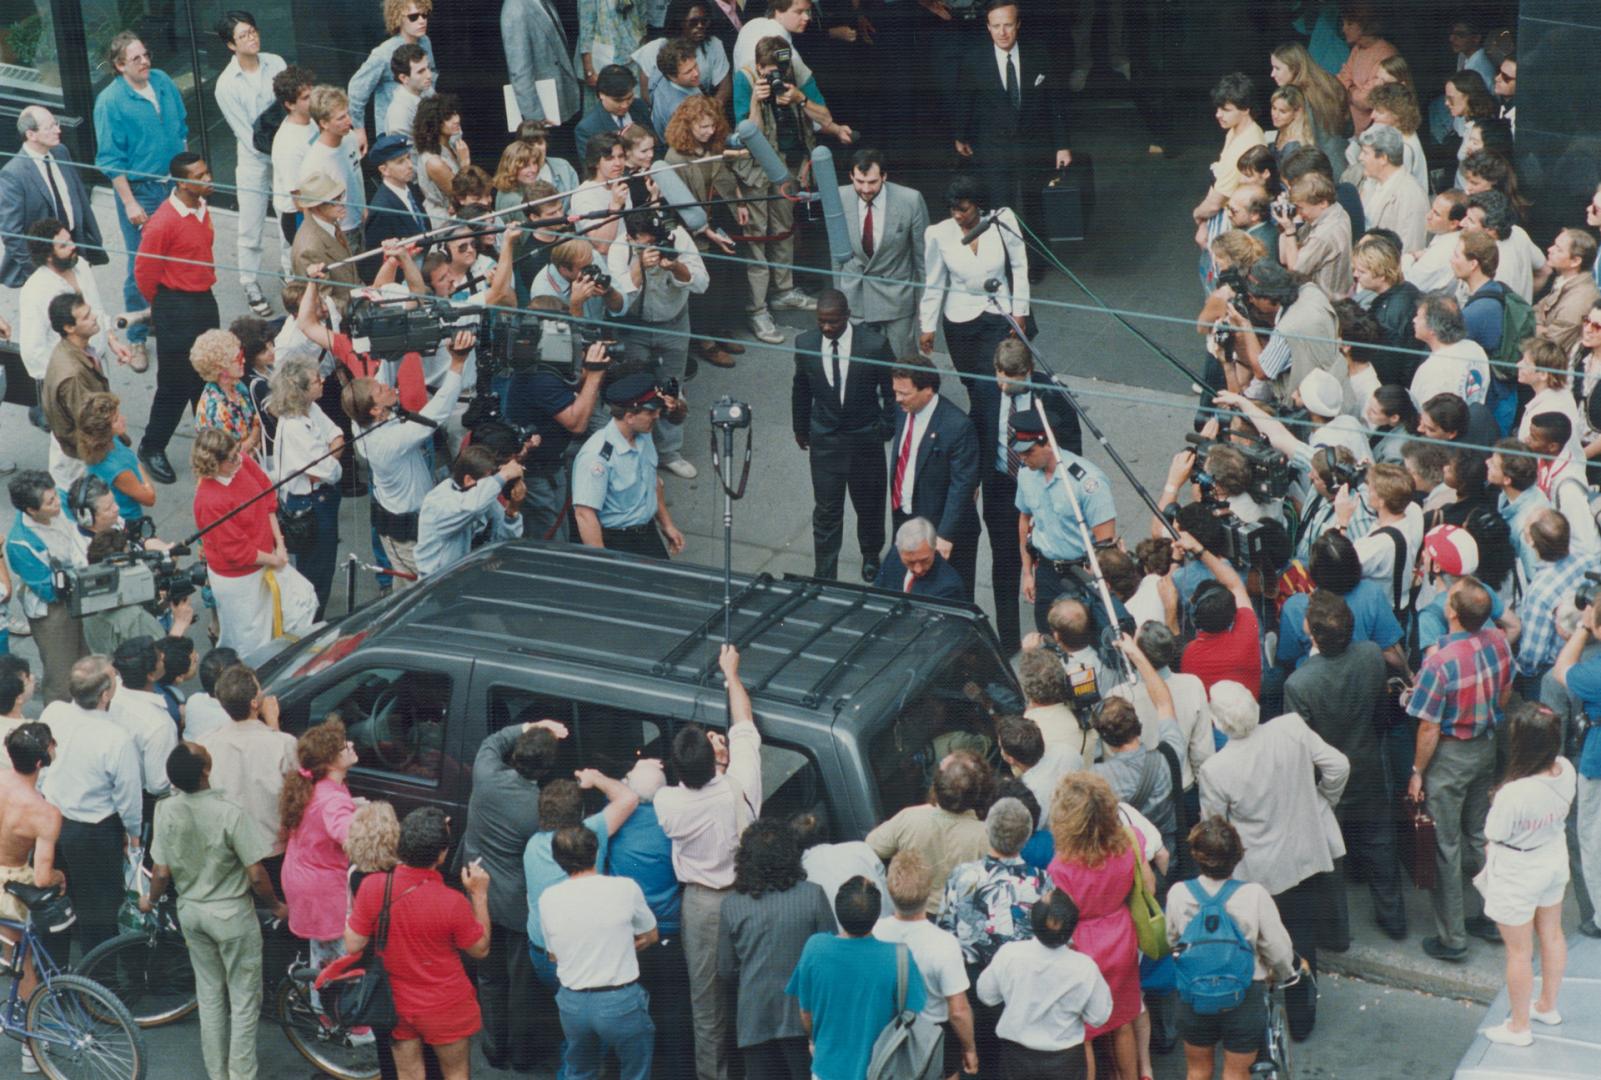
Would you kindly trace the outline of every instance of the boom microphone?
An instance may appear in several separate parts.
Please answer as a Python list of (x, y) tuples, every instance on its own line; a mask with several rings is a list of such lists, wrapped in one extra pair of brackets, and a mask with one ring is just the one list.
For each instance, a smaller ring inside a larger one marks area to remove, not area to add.
[(651, 168), (648, 174), (658, 187), (667, 203), (667, 207), (677, 212), (686, 228), (693, 233), (703, 231), (708, 223), (707, 211), (702, 207), (695, 204), (698, 200), (679, 173), (664, 167), (665, 162), (659, 162)]
[(393, 409), (393, 415), (404, 421), (420, 424), (433, 429), (441, 428), (440, 422), (427, 417), (407, 410), (397, 405)]
[(981, 215), (979, 222), (973, 229), (962, 236), (961, 240), (962, 244), (971, 244), (993, 226), (1000, 214), (1000, 210), (995, 210)]
[(832, 152), (827, 146), (817, 145), (811, 152), (812, 171), (823, 213), (831, 259), (837, 264), (842, 264), (850, 259), (853, 254), (838, 185)]
[(743, 147), (749, 151), (757, 163), (763, 170), (772, 184), (782, 186), (790, 181), (789, 169), (760, 130), (754, 121), (746, 118), (738, 124), (736, 130)]

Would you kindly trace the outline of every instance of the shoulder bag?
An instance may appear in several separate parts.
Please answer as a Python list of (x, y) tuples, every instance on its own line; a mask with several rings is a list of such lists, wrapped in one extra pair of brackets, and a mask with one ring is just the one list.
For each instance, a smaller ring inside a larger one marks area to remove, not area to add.
[(1124, 830), (1129, 833), (1131, 849), (1134, 854), (1133, 879), (1127, 902), (1142, 955), (1154, 960), (1160, 959), (1169, 953), (1165, 915), (1153, 892), (1146, 884), (1141, 868), (1142, 861), (1138, 840), (1131, 830)]
[(897, 977), (895, 1011), (890, 1021), (881, 1030), (874, 1043), (864, 1080), (939, 1080), (943, 1070), (945, 1030), (920, 1012), (908, 1010), (906, 1006), (910, 964), (908, 947), (898, 942), (895, 946)]
[[(387, 941), (394, 874), (392, 870), (385, 877), (384, 898), (375, 933), (361, 953), (342, 956), (325, 966), (315, 979), (314, 985), (319, 992), (325, 1013), (338, 1024), (345, 1027), (367, 1027), (387, 1031), (394, 1027), (398, 1019), (390, 983), (383, 965), (382, 953)], [(402, 897), (415, 889), (415, 885), (403, 892)]]

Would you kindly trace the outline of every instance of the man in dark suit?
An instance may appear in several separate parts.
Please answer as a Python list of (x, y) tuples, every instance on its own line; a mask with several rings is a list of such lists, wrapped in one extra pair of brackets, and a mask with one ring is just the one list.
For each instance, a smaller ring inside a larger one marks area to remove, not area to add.
[[(990, 41), (966, 54), (957, 73), (955, 148), (960, 157), (971, 159), (989, 190), (990, 208), (1009, 206), (1037, 229), (1041, 227), (1040, 196), (1051, 170), (1068, 167), (1072, 158), (1068, 143), (1064, 87), (1044, 44), (1026, 44), (1019, 41), (1020, 17), (1016, 0), (988, 0), (986, 22)], [(1044, 270), (1041, 263), (1030, 274)]]
[(598, 132), (607, 131), (619, 133), (631, 124), (638, 124), (650, 130), (651, 125), (649, 109), (636, 99), (638, 84), (637, 77), (629, 67), (619, 64), (605, 66), (597, 75), (595, 89), (598, 102), (589, 109), (575, 127), (574, 132), (578, 161), (583, 161), (589, 139)]
[(61, 127), (52, 113), (39, 105), (22, 109), (16, 122), (23, 141), (20, 151), (0, 169), (0, 232), (5, 254), (0, 259), (0, 284), (19, 289), (35, 268), (28, 254), (26, 230), (33, 222), (51, 217), (65, 224), (84, 259), (92, 265), (104, 265), (108, 260), (80, 171), (61, 142)]
[(899, 420), (891, 449), (890, 483), (892, 522), (897, 531), (910, 517), (924, 517), (934, 524), (937, 532), (936, 550), (954, 566), (964, 584), (964, 599), (972, 600), (975, 581), (978, 525), (974, 496), (978, 478), (979, 450), (972, 423), (961, 409), (939, 395), (940, 375), (930, 359), (918, 356), (907, 358), (891, 373), (893, 394), (905, 417)]
[(910, 518), (896, 532), (895, 543), (872, 583), (878, 588), (909, 593), (918, 596), (964, 601), (969, 599), (966, 588), (959, 574), (935, 549), (937, 538), (933, 524), (924, 518)]
[(1018, 601), (1022, 567), (1018, 536), (1019, 512), (1016, 505), (1018, 458), (1011, 450), (1009, 424), (1013, 415), (1042, 407), (1061, 448), (1080, 455), (1083, 442), (1077, 415), (1062, 393), (1052, 388), (1047, 376), (1034, 370), (1032, 354), (1025, 343), (1012, 336), (999, 344), (994, 357), (995, 382), (981, 382), (972, 397), (971, 417), (980, 447), (979, 484), (982, 494), (982, 517), (992, 552), (992, 577), (996, 610), (995, 628), (1004, 652), (1015, 652), (1020, 644), (1020, 617)]
[(814, 496), (813, 527), (817, 577), (836, 578), (843, 531), (845, 497), (848, 489), (857, 517), (857, 536), (863, 560), (862, 579), (871, 583), (879, 569), (885, 538), (885, 444), (895, 429), (898, 412), (890, 380), (894, 354), (886, 338), (867, 325), (851, 326), (849, 307), (842, 292), (829, 288), (818, 296), (816, 314), (818, 329), (797, 335), (792, 393), (792, 421), (796, 443), (809, 453)]
[[(378, 137), (367, 156), (367, 162), (376, 169), (381, 181), (369, 203), (369, 215), (365, 226), (364, 245), (369, 249), (380, 248), (388, 239), (399, 239), (426, 232), (432, 227), (424, 209), (421, 190), (415, 183), (416, 171), (410, 140), (403, 135), (389, 133)], [(363, 261), (359, 266), (362, 279), (370, 284), (383, 262), (381, 255)]]

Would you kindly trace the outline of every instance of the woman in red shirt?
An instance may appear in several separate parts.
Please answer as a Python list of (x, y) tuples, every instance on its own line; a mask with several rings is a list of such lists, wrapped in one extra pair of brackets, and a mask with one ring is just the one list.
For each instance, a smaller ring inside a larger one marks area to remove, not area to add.
[(203, 542), (211, 589), (216, 600), (220, 627), (218, 644), (246, 655), (282, 634), (297, 636), (309, 630), (315, 619), (315, 589), (290, 566), (276, 514), (277, 494), (268, 492), (272, 483), (254, 460), (241, 454), (239, 442), (220, 428), (204, 428), (197, 433), (190, 464), (198, 481), (193, 510), (197, 527), (206, 531)]

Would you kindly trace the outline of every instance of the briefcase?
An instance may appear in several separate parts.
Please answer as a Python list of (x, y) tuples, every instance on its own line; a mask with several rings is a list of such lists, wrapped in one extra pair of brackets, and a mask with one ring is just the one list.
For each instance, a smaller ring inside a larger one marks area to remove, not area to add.
[(38, 389), (35, 381), (23, 364), (18, 346), (10, 341), (0, 341), (0, 369), (3, 369), (5, 382), (4, 402), (30, 408), (38, 405)]
[(1432, 890), (1436, 883), (1436, 823), (1423, 801), (1414, 802), (1402, 794), (1402, 856), (1413, 884), (1420, 890)]
[(1041, 199), (1047, 241), (1077, 241), (1086, 238), (1095, 199), (1095, 189), (1093, 160), (1090, 153), (1075, 151), (1070, 167), (1056, 170), (1043, 190)]

